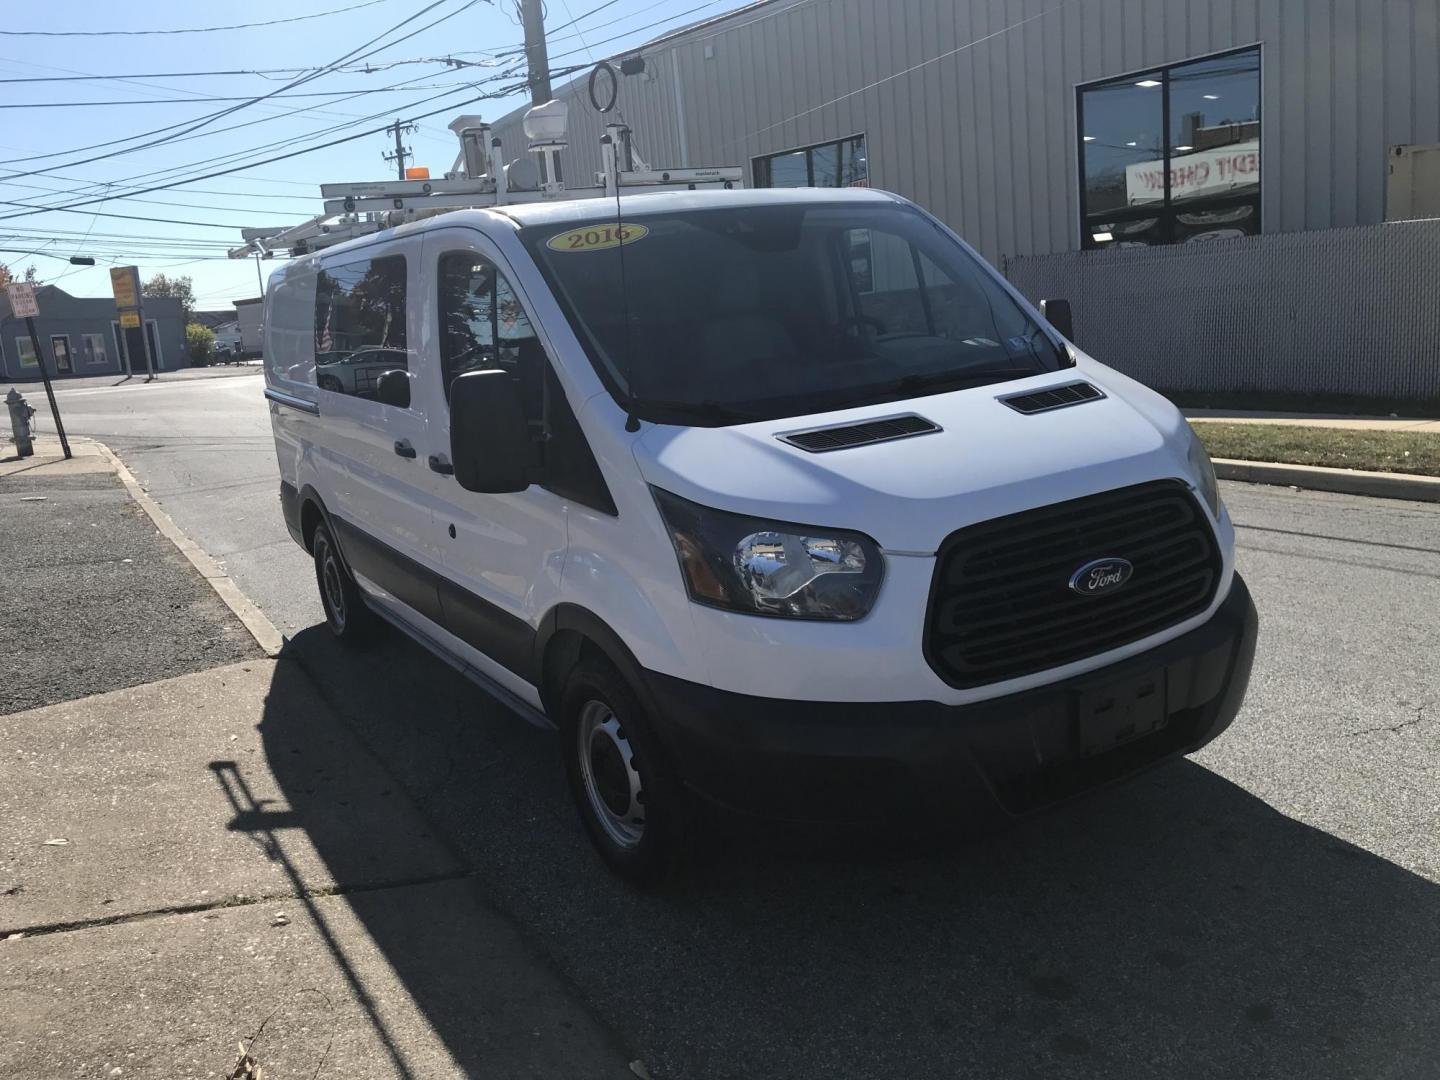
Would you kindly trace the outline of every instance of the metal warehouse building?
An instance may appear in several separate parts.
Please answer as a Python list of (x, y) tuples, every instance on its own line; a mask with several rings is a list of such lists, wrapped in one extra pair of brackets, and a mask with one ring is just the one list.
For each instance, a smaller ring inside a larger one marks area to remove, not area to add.
[[(565, 175), (575, 183), (599, 168), (598, 142), (606, 123), (621, 119), (633, 128), (637, 152), (652, 166), (744, 165), (748, 183), (764, 186), (867, 185), (898, 192), (934, 211), (1031, 295), (1069, 295), (1076, 302), (1079, 344), (1168, 389), (1279, 390), (1440, 400), (1440, 220), (1384, 226), (1386, 219), (1440, 216), (1440, 68), (1440, 0), (762, 0), (724, 16), (695, 24), (624, 55), (644, 58), (644, 72), (620, 77), (615, 113), (597, 113), (583, 75), (555, 91), (571, 108)], [(1304, 305), (1317, 329), (1270, 340), (1252, 297)], [(494, 124), (510, 158), (524, 152), (521, 109)], [(1390, 312), (1380, 340), (1327, 319)], [(585, 57), (561, 28), (552, 40), (552, 65), (576, 63)], [(1167, 352), (1166, 368), (1152, 368), (1145, 353)]]

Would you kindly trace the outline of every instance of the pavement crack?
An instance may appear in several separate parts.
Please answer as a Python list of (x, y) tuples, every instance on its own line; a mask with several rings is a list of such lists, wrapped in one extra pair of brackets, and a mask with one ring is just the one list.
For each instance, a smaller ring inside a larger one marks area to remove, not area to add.
[(26, 926), (0, 927), (0, 946), (17, 934), (22, 940), (56, 934), (128, 924), (176, 915), (194, 914), (295, 900), (348, 896), (394, 889), (418, 887), (466, 879), (475, 876), (479, 871), (469, 867), (448, 872), (400, 879), (345, 885), (332, 885), (301, 890), (287, 889), (261, 894), (237, 894), (202, 903), (170, 905), (141, 911), (87, 919), (70, 920)]
[(1346, 738), (1352, 738), (1382, 732), (1387, 732), (1394, 734), (1411, 727), (1417, 726), (1424, 720), (1426, 707), (1422, 705), (1415, 708), (1415, 716), (1395, 724), (1383, 724), (1356, 730), (1347, 733)]

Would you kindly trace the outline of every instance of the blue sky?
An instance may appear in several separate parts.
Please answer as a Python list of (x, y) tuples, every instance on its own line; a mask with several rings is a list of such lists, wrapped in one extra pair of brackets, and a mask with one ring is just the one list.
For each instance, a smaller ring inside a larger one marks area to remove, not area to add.
[[(120, 5), (89, 0), (64, 0), (54, 4), (10, 4), (0, 19), (0, 81), (0, 132), (0, 260), (17, 270), (33, 263), (41, 278), (79, 295), (109, 295), (108, 266), (135, 263), (146, 277), (155, 272), (192, 276), (200, 308), (219, 308), (258, 292), (254, 261), (224, 261), (224, 248), (239, 245), (239, 227), (297, 223), (320, 211), (319, 183), (386, 178), (394, 171), (380, 156), (394, 145), (389, 136), (375, 134), (275, 163), (141, 194), (138, 189), (242, 165), (439, 109), (406, 139), (419, 163), (440, 176), (452, 163), (457, 145), (444, 124), (461, 111), (497, 118), (524, 101), (523, 95), (462, 106), (468, 98), (516, 84), (503, 74), (524, 65), (513, 53), (523, 36), (512, 0), (253, 0), (243, 5), (200, 0), (182, 5), (137, 0)], [(666, 31), (743, 5), (738, 0), (546, 0), (552, 70), (605, 57)], [(328, 12), (358, 4), (355, 10), (278, 25), (211, 32), (90, 36), (96, 31), (144, 31), (220, 27)], [(373, 70), (332, 71), (287, 90), (287, 84), (352, 52)], [(67, 211), (28, 212), (34, 207), (102, 198)], [(71, 253), (97, 257), (93, 270), (69, 266)], [(69, 81), (12, 81), (78, 75), (128, 77)], [(264, 74), (213, 74), (171, 79), (161, 73), (259, 71)], [(442, 62), (446, 56), (485, 65), (458, 69)], [(160, 222), (101, 216), (94, 212), (168, 219)], [(229, 108), (238, 110), (196, 127), (200, 119)], [(248, 98), (274, 93), (268, 101), (246, 106)]]

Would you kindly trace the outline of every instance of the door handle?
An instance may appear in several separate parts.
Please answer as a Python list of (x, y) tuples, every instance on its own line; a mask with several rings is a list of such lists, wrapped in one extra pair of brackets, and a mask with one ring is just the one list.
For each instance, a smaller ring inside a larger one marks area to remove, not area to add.
[(454, 468), (452, 464), (441, 460), (439, 456), (431, 454), (428, 458), (428, 465), (431, 470), (439, 474), (448, 476), (454, 474)]
[(394, 452), (399, 456), (409, 459), (414, 459), (417, 455), (415, 448), (406, 440), (399, 440), (394, 443)]

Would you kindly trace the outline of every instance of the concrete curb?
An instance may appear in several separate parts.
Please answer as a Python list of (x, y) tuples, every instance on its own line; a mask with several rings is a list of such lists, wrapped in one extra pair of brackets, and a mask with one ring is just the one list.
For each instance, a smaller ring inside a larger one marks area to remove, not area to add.
[(119, 457), (108, 446), (91, 438), (92, 443), (110, 463), (132, 498), (150, 518), (162, 535), (168, 538), (208, 583), (222, 602), (229, 608), (268, 656), (277, 657), (285, 642), (284, 636), (244, 593), (217, 561), (184, 533), (169, 516), (144, 490)]
[(1219, 479), (1289, 486), (1347, 494), (1440, 503), (1440, 478), (1266, 462), (1255, 462), (1231, 459), (1215, 459), (1213, 463)]

